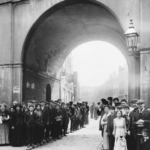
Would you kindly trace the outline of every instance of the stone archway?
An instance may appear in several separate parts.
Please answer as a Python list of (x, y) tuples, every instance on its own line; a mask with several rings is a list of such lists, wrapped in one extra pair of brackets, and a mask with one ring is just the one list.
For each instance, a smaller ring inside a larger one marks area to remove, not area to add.
[[(52, 89), (52, 99), (60, 98), (57, 93), (59, 93), (59, 72), (62, 64), (69, 53), (77, 46), (85, 42), (96, 40), (105, 41), (112, 44), (118, 48), (122, 52), (125, 57), (127, 61), (129, 66), (129, 71), (132, 63), (127, 53), (126, 44), (123, 30), (118, 20), (110, 10), (97, 2), (92, 2), (89, 0), (75, 0), (71, 1), (66, 1), (51, 8), (40, 17), (35, 23), (29, 32), (25, 41), (22, 55), (24, 67), (23, 76), (23, 85), (29, 80), (34, 80), (35, 84), (37, 84), (37, 92), (39, 100), (45, 98), (43, 93), (46, 82), (50, 82)], [(22, 91), (26, 91), (25, 87)], [(129, 86), (133, 88), (135, 87)]]

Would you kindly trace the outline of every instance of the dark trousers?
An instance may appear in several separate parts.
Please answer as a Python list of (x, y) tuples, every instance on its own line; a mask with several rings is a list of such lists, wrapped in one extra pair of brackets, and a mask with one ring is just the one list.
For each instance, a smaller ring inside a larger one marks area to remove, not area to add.
[(35, 124), (31, 123), (30, 125), (27, 125), (27, 144), (30, 145), (31, 145), (35, 143)]
[(110, 136), (109, 134), (109, 144), (110, 150), (113, 150), (114, 148), (115, 137), (111, 134)]
[(27, 130), (26, 125), (27, 124), (23, 123), (22, 128), (22, 132), (23, 142), (25, 146), (27, 143)]
[(50, 124), (49, 124), (47, 125), (46, 125), (45, 138), (46, 139), (48, 139), (50, 135)]
[(137, 150), (137, 145), (136, 142), (137, 144), (136, 140), (137, 140), (134, 135), (134, 134), (131, 133), (130, 140), (130, 150)]
[(55, 134), (55, 122), (52, 122), (51, 127), (51, 134), (52, 138), (56, 138), (53, 136), (55, 136), (54, 132)]
[(15, 129), (12, 129), (12, 125), (10, 125), (9, 128), (9, 137), (10, 145), (14, 145), (15, 143)]
[(71, 118), (71, 126), (70, 130), (73, 131), (74, 129), (74, 118)]
[(68, 130), (69, 121), (69, 118), (67, 118), (66, 123), (66, 134)]
[(66, 135), (67, 129), (67, 119), (65, 119), (64, 118), (62, 127), (63, 131), (63, 134)]
[(43, 141), (44, 137), (44, 126), (41, 124), (36, 124), (35, 129), (35, 143), (38, 144), (39, 144)]
[[(134, 141), (131, 141), (131, 136), (129, 135), (126, 136), (127, 148), (129, 150), (133, 150), (131, 146), (131, 142), (132, 142)], [(134, 143), (134, 144), (135, 144), (136, 143)]]
[(74, 118), (73, 130), (77, 130), (77, 120), (78, 119)]
[(81, 122), (82, 120), (81, 127), (83, 127), (85, 123), (85, 116), (83, 114), (82, 118)]
[(61, 125), (61, 121), (55, 121), (54, 134), (54, 139), (59, 138)]
[(15, 141), (14, 146), (23, 146), (24, 142), (23, 144), (23, 137), (22, 130), (23, 132), (22, 124), (21, 123), (17, 123), (15, 126), (15, 138), (14, 136), (15, 140), (14, 138)]

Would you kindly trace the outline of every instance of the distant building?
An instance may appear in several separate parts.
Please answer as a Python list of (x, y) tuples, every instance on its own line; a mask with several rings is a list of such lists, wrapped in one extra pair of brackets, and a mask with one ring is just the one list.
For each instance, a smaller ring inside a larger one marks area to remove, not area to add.
[(77, 72), (73, 72), (72, 59), (72, 54), (69, 54), (62, 66), (60, 76), (61, 76), (60, 79), (61, 79), (60, 84), (60, 98), (61, 98), (63, 102), (68, 103), (70, 101), (77, 101), (78, 98), (80, 98), (80, 85), (79, 85)]
[(90, 105), (94, 102), (98, 102), (99, 100), (99, 87), (85, 86), (81, 86), (81, 91), (80, 89), (81, 97), (81, 101), (87, 101)]
[(118, 97), (120, 99), (124, 99), (124, 98), (128, 100), (128, 68), (127, 63), (125, 66), (121, 67), (118, 68), (118, 74), (117, 72), (113, 72), (110, 76), (110, 77), (104, 84), (100, 86), (99, 91), (99, 95), (100, 99), (103, 98), (108, 98), (110, 96), (114, 98), (114, 97)]

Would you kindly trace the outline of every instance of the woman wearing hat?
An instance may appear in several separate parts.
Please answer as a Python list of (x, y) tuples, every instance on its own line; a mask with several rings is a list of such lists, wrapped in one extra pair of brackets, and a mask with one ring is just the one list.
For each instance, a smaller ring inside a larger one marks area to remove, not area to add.
[(9, 126), (8, 121), (10, 117), (9, 118), (9, 113), (6, 109), (6, 104), (2, 103), (4, 104), (1, 104), (0, 109), (0, 145), (5, 144), (9, 144)]
[(21, 109), (22, 109), (22, 106), (20, 104), (16, 104), (15, 107), (15, 111), (12, 117), (12, 124), (13, 124), (12, 128), (13, 128), (15, 132), (14, 136), (15, 140), (14, 138), (14, 143), (11, 144), (14, 146), (22, 146), (24, 144), (23, 141), (23, 113)]

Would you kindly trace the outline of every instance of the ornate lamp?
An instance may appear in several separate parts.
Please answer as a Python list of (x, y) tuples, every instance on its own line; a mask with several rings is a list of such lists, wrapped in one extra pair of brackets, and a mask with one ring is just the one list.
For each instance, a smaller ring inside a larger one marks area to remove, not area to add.
[(133, 20), (130, 20), (130, 24), (129, 29), (125, 32), (126, 40), (128, 48), (129, 53), (136, 54), (137, 54), (138, 50), (137, 47), (138, 43), (138, 39), (139, 35), (135, 30), (133, 24)]

